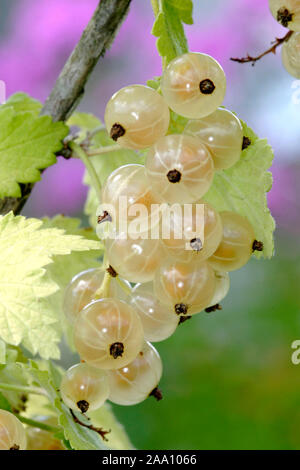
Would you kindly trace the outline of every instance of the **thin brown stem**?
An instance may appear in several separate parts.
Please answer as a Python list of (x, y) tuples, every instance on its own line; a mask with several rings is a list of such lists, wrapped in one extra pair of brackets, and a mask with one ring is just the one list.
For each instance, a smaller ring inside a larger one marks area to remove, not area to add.
[(76, 423), (99, 434), (104, 441), (108, 441), (108, 440), (105, 435), (111, 432), (111, 430), (107, 431), (103, 430), (102, 428), (96, 427), (91, 424), (88, 424), (84, 423), (80, 420), (79, 419), (72, 410), (71, 408), (70, 411), (70, 412), (75, 423)]
[(265, 56), (271, 53), (276, 54), (276, 49), (280, 46), (285, 42), (289, 40), (293, 33), (293, 31), (288, 31), (288, 32), (284, 37), (280, 38), (276, 38), (271, 47), (259, 55), (255, 57), (251, 56), (248, 53), (247, 57), (239, 58), (230, 58), (230, 60), (235, 62), (242, 63), (252, 63), (252, 65), (256, 65), (254, 64)]

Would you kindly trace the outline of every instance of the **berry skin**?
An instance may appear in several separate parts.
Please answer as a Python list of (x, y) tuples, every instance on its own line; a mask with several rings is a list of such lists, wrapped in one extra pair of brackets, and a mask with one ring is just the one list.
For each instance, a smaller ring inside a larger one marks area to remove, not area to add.
[(62, 398), (64, 403), (73, 410), (82, 412), (83, 413), (95, 410), (101, 407), (109, 396), (109, 386), (106, 372), (91, 366), (86, 363), (80, 363), (73, 366), (67, 370), (62, 380), (60, 388)]
[(283, 26), (291, 30), (300, 32), (300, 4), (299, 0), (269, 0), (269, 6), (272, 14), (275, 19)]
[(166, 134), (169, 126), (170, 114), (168, 107), (161, 95), (156, 91), (149, 87), (141, 85), (132, 85), (123, 88), (114, 94), (107, 104), (105, 112), (105, 122), (107, 130), (111, 137), (122, 147), (133, 149), (142, 149), (151, 146), (161, 137)]
[(188, 122), (185, 128), (185, 133), (199, 138), (209, 149), (213, 159), (215, 170), (231, 168), (239, 159), (241, 155), (243, 140), (243, 129), (240, 121), (234, 114), (227, 110), (222, 108), (219, 108), (210, 115), (198, 120), (192, 120)]
[[(179, 260), (187, 261), (196, 259), (198, 261), (207, 259), (215, 252), (222, 238), (223, 230), (220, 215), (211, 205), (203, 201), (197, 203), (185, 208), (181, 205), (181, 211), (175, 211), (171, 213), (170, 220), (170, 237), (161, 239), (163, 243), (168, 250), (168, 254)], [(183, 229), (183, 238), (175, 238), (176, 233), (181, 233), (181, 226)], [(186, 245), (190, 246), (191, 250), (186, 250)], [(200, 212), (201, 205), (204, 206)], [(200, 229), (199, 233), (196, 229)]]
[(26, 436), (25, 429), (20, 421), (11, 413), (5, 410), (0, 409), (0, 450), (26, 450)]
[[(80, 273), (75, 276), (68, 285), (65, 290), (64, 296), (63, 309), (66, 317), (71, 324), (73, 324), (79, 312), (94, 299), (94, 295), (101, 285), (105, 274), (104, 270), (97, 268), (94, 268), (87, 270)], [(117, 297), (121, 300), (126, 300), (126, 295), (124, 291), (114, 279), (111, 279), (109, 290), (110, 297)], [(125, 282), (130, 286), (127, 281), (123, 280)]]
[(146, 342), (135, 359), (125, 367), (108, 372), (110, 391), (109, 401), (121, 405), (133, 405), (141, 402), (145, 400), (157, 386), (160, 380), (162, 373), (162, 363), (159, 355), (155, 348), (149, 343)]
[(290, 37), (288, 41), (284, 42), (282, 49), (282, 62), (285, 68), (289, 74), (298, 79), (300, 79), (300, 32), (296, 32)]
[(226, 211), (220, 213), (223, 226), (223, 238), (217, 250), (208, 260), (215, 270), (226, 272), (239, 269), (246, 264), (249, 260), (253, 251), (253, 243), (255, 239), (255, 236), (253, 228), (246, 218), (233, 212)]
[[(108, 178), (102, 190), (102, 202), (100, 211), (107, 211), (111, 215), (113, 223), (115, 227), (115, 233), (118, 231), (123, 232), (134, 233), (136, 226), (134, 223), (138, 217), (142, 224), (145, 223), (146, 227), (140, 230), (141, 232), (149, 230), (151, 210), (151, 206), (160, 202), (158, 196), (153, 193), (150, 183), (147, 177), (146, 171), (144, 165), (134, 164), (129, 164), (120, 167), (113, 172)], [(97, 234), (101, 239), (101, 223), (97, 226)], [(134, 210), (139, 207), (136, 205), (141, 205), (141, 210), (145, 211), (145, 215)], [(125, 227), (120, 227), (121, 223)]]
[(89, 364), (102, 369), (116, 369), (125, 366), (135, 358), (141, 348), (143, 341), (143, 330), (140, 318), (131, 306), (122, 301), (107, 298), (95, 301), (86, 306), (79, 314), (75, 323), (74, 330), (74, 338), (75, 346), (81, 358)]
[(178, 315), (192, 315), (197, 313), (204, 309), (210, 302), (215, 290), (215, 277), (214, 272), (210, 265), (205, 261), (198, 261), (196, 260), (188, 262), (178, 261), (171, 259), (163, 261), (157, 272), (154, 281), (154, 291), (159, 301), (169, 306)]
[(130, 238), (125, 239), (118, 238), (106, 240), (106, 245), (109, 262), (113, 267), (121, 276), (125, 276), (128, 281), (136, 283), (140, 282), (144, 283), (153, 280), (155, 272), (159, 265), (164, 252), (161, 242), (159, 240), (151, 239), (140, 239), (134, 240)]
[(230, 281), (229, 274), (225, 272), (223, 272), (215, 271), (215, 279), (216, 281), (214, 294), (212, 298), (208, 307), (211, 307), (219, 304), (227, 295), (229, 291), (230, 287)]
[(169, 107), (178, 114), (191, 119), (198, 119), (214, 112), (223, 102), (226, 90), (226, 78), (223, 70), (219, 63), (209, 55), (197, 53), (187, 53), (172, 60), (164, 72), (161, 81), (161, 87), (162, 93)]
[(158, 194), (163, 201), (172, 204), (180, 202), (182, 204), (196, 202), (208, 191), (212, 182), (214, 174), (214, 164), (210, 152), (200, 140), (192, 136), (172, 134), (160, 139), (148, 152), (145, 165), (148, 177), (154, 192)]
[(147, 283), (145, 284), (137, 284), (132, 291), (132, 295), (131, 304), (140, 316), (144, 331), (145, 340), (155, 342), (163, 341), (172, 335), (176, 330), (178, 323), (178, 319), (174, 314), (171, 308), (167, 307), (158, 301), (153, 292), (153, 287), (152, 283)]
[[(27, 450), (66, 450), (60, 440), (56, 439), (52, 433), (41, 429), (29, 426), (26, 428), (27, 444)], [(57, 421), (55, 417), (45, 416), (34, 416), (34, 419), (42, 423), (52, 425), (57, 425)]]

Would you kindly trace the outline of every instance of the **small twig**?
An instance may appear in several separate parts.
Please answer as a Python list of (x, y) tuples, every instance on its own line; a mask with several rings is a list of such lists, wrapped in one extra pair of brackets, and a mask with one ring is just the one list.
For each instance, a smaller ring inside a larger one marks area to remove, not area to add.
[(90, 156), (95, 156), (107, 153), (114, 151), (122, 150), (120, 146), (118, 145), (112, 145), (110, 146), (106, 146), (96, 149), (88, 151), (87, 150), (87, 155)]
[(106, 431), (101, 428), (97, 427), (96, 427), (91, 424), (87, 424), (80, 421), (74, 413), (72, 409), (70, 409), (70, 412), (73, 418), (74, 422), (97, 433), (99, 434), (104, 441), (108, 441), (107, 437), (106, 439), (106, 434), (109, 434), (111, 431), (112, 430)]
[(0, 383), (0, 390), (12, 391), (29, 394), (35, 394), (39, 395), (48, 396), (46, 391), (44, 389), (37, 387), (32, 387), (8, 383)]
[(293, 32), (294, 31), (288, 31), (288, 32), (284, 37), (280, 38), (275, 38), (277, 39), (273, 42), (271, 47), (259, 55), (255, 57), (251, 56), (248, 53), (247, 57), (241, 58), (230, 58), (230, 60), (235, 62), (242, 63), (250, 63), (254, 66), (256, 62), (263, 58), (265, 56), (271, 53), (276, 54), (276, 52), (277, 48), (285, 42), (292, 36)]
[(53, 426), (39, 421), (33, 419), (27, 418), (18, 414), (16, 414), (17, 418), (23, 423), (29, 426), (33, 427), (46, 431), (53, 433), (56, 433), (60, 431), (62, 429), (57, 426)]

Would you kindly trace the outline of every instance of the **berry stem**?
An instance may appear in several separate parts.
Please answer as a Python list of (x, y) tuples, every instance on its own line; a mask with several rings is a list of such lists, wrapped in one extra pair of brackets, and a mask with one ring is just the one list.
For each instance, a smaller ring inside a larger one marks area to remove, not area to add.
[(33, 419), (27, 418), (18, 414), (14, 415), (23, 423), (29, 426), (41, 429), (49, 432), (56, 433), (60, 431), (61, 430), (59, 427), (50, 425), (47, 424)]
[(280, 38), (276, 38), (271, 47), (259, 55), (255, 57), (251, 56), (248, 53), (247, 57), (239, 58), (230, 58), (231, 61), (234, 61), (240, 63), (247, 63), (251, 62), (253, 66), (257, 61), (261, 59), (265, 56), (271, 53), (275, 54), (276, 53), (276, 49), (285, 42), (292, 36), (293, 32), (294, 31), (288, 31), (288, 32), (284, 37)]
[(95, 293), (94, 296), (95, 299), (100, 299), (105, 297), (109, 297), (109, 290), (111, 279), (111, 275), (106, 271), (102, 282), (99, 288)]
[(91, 180), (92, 185), (95, 191), (100, 203), (101, 197), (101, 184), (97, 174), (94, 167), (89, 158), (87, 154), (82, 148), (82, 147), (74, 142), (73, 141), (70, 145), (71, 149), (74, 151), (84, 164), (87, 170)]
[(125, 293), (129, 295), (129, 297), (132, 293), (132, 291), (124, 281), (118, 277), (117, 275), (116, 280)]
[(0, 390), (12, 391), (24, 393), (29, 394), (35, 394), (39, 395), (48, 396), (45, 390), (41, 389), (43, 388), (25, 386), (13, 384), (4, 383), (0, 383)]
[(115, 145), (108, 146), (93, 150), (85, 152), (89, 157), (104, 154), (115, 151), (121, 150), (121, 148), (119, 145), (115, 144)]

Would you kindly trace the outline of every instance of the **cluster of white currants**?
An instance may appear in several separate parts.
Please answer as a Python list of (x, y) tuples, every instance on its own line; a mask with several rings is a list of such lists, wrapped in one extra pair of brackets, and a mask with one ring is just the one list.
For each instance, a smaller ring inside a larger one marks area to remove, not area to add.
[[(254, 249), (262, 250), (262, 244), (256, 241), (253, 228), (246, 218), (232, 212), (219, 213), (209, 204), (201, 199), (211, 186), (215, 171), (231, 167), (240, 159), (242, 148), (252, 143), (244, 136), (240, 120), (228, 110), (220, 108), (225, 94), (226, 84), (225, 75), (220, 65), (207, 54), (188, 53), (173, 60), (165, 70), (160, 85), (162, 94), (149, 87), (136, 85), (126, 87), (115, 93), (106, 106), (105, 121), (110, 136), (122, 147), (133, 149), (148, 149), (145, 165), (131, 164), (120, 167), (109, 176), (102, 190), (102, 212), (98, 214), (98, 225), (111, 224), (117, 216), (134, 222), (136, 215), (129, 210), (136, 203), (150, 209), (153, 204), (190, 204), (192, 209), (187, 216), (184, 211), (172, 215), (169, 221), (170, 237), (154, 239), (148, 236), (120, 237), (105, 240), (107, 269), (93, 269), (77, 274), (65, 291), (64, 311), (74, 330), (74, 343), (82, 361), (68, 370), (61, 384), (62, 399), (72, 409), (84, 412), (100, 407), (106, 399), (121, 405), (131, 405), (141, 402), (150, 395), (162, 398), (157, 386), (162, 374), (162, 364), (159, 354), (150, 342), (162, 341), (173, 334), (178, 324), (205, 309), (209, 312), (220, 308), (219, 303), (229, 291), (229, 272), (240, 268), (247, 263)], [(166, 135), (169, 127), (170, 110), (190, 119), (183, 133)], [(195, 233), (197, 207), (200, 203), (203, 208), (203, 225), (199, 234)], [(128, 200), (128, 211), (120, 214), (119, 201), (122, 195)], [(183, 227), (184, 236), (176, 238), (177, 226)], [(104, 208), (114, 207), (114, 215)]]
[(269, 4), (271, 12), (275, 19), (283, 26), (293, 32), (283, 44), (282, 49), (282, 63), (289, 74), (298, 79), (300, 78), (300, 0), (269, 0)]

